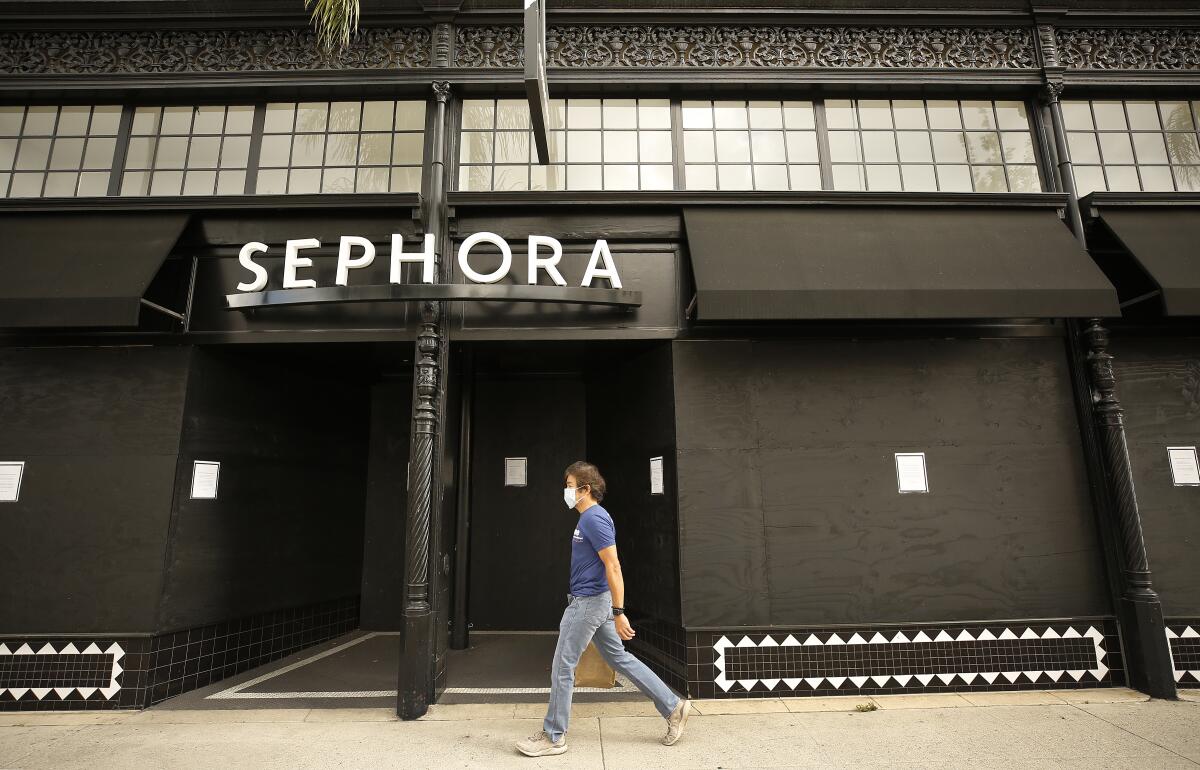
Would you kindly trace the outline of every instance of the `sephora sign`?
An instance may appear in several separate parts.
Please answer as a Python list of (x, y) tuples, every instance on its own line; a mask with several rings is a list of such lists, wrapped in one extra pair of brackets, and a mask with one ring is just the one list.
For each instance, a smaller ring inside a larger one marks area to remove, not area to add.
[[(254, 258), (268, 252), (268, 246), (258, 241), (245, 244), (239, 252), (239, 263), (250, 275), (250, 279), (236, 284), (240, 294), (226, 295), (227, 309), (265, 306), (387, 300), (470, 300), (560, 302), (635, 307), (641, 305), (641, 292), (625, 290), (606, 239), (596, 240), (579, 288), (569, 287), (558, 267), (563, 255), (562, 243), (551, 236), (529, 235), (527, 241), (528, 263), (521, 283), (500, 285), (512, 272), (513, 252), (505, 238), (490, 232), (477, 232), (464, 239), (457, 252), (457, 266), (469, 284), (435, 284), (435, 234), (425, 234), (420, 250), (406, 250), (402, 234), (392, 234), (389, 255), (378, 255), (373, 241), (360, 236), (344, 235), (339, 238), (334, 287), (319, 287), (315, 278), (302, 276), (301, 271), (314, 265), (311, 257), (303, 256), (304, 251), (322, 247), (315, 237), (285, 241), (281, 290), (266, 290), (269, 271)], [(373, 265), (378, 257), (389, 261), (389, 285), (351, 286), (351, 272)], [(484, 243), (500, 251), (500, 265), (489, 272), (479, 272), (471, 263), (471, 251)], [(401, 278), (404, 263), (421, 264), (421, 284), (405, 284)], [(592, 287), (597, 278), (608, 280), (608, 289)], [(542, 272), (554, 283), (553, 287), (538, 284)]]

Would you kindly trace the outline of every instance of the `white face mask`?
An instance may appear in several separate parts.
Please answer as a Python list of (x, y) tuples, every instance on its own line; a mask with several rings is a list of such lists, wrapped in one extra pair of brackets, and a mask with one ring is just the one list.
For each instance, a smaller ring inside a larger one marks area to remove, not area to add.
[(567, 507), (572, 508), (577, 504), (576, 497), (576, 488), (569, 487), (565, 487), (563, 491), (563, 497)]

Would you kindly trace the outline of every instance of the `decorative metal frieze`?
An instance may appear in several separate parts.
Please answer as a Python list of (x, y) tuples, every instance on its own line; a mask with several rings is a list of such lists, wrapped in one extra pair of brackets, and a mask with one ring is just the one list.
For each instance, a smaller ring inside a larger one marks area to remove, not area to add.
[(310, 30), (298, 29), (33, 32), (0, 33), (0, 74), (19, 75), (61, 74), (65, 75), (199, 73), (421, 68), (430, 66), (432, 42), (430, 29), (423, 27), (367, 28), (354, 35), (347, 50), (325, 53)]
[(1058, 28), (1056, 32), (1058, 54), (1063, 65), (1069, 69), (1138, 70), (1188, 71), (1200, 69), (1200, 28)]
[[(550, 27), (547, 34), (548, 66), (563, 68), (617, 67), (622, 68), (894, 68), (969, 69), (1031, 69), (1036, 67), (1033, 32), (1025, 28), (946, 28), (887, 26), (862, 27), (840, 26), (804, 27), (789, 26), (613, 25), (602, 26), (567, 25)], [(518, 26), (467, 26), (458, 28), (454, 59), (456, 66), (471, 68), (515, 68), (523, 65), (522, 29)]]

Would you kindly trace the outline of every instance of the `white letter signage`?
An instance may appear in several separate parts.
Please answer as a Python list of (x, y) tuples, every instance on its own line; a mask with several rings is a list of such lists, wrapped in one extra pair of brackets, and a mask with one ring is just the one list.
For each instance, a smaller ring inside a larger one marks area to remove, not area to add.
[(283, 278), (283, 288), (316, 288), (316, 281), (312, 279), (297, 279), (296, 270), (300, 267), (308, 267), (312, 265), (311, 258), (298, 256), (299, 249), (319, 248), (320, 244), (319, 240), (312, 238), (306, 239), (290, 240), (286, 241), (285, 248), (284, 273)]
[[(335, 283), (340, 286), (347, 286), (349, 270), (361, 268), (368, 266), (375, 260), (375, 248), (373, 243), (368, 239), (358, 236), (349, 236), (343, 235), (340, 239), (338, 258), (337, 262)], [(363, 250), (362, 256), (352, 259), (350, 255), (351, 248), (356, 246)]]
[[(491, 232), (479, 232), (468, 237), (461, 245), (458, 252), (458, 263), (463, 274), (473, 282), (487, 284), (498, 282), (507, 275), (511, 267), (512, 259), (512, 253), (508, 243), (501, 237)], [(469, 253), (471, 249), (480, 243), (490, 243), (498, 247), (502, 256), (501, 266), (491, 273), (481, 274), (472, 269), (469, 263)]]

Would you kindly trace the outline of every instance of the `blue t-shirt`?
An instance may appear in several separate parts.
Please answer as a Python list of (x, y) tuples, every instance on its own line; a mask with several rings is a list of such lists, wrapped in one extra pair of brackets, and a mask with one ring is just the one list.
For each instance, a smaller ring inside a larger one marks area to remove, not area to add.
[(608, 512), (598, 504), (594, 504), (579, 515), (579, 520), (572, 538), (572, 550), (569, 594), (580, 596), (594, 596), (609, 590), (604, 564), (597, 552), (615, 544), (615, 526)]

